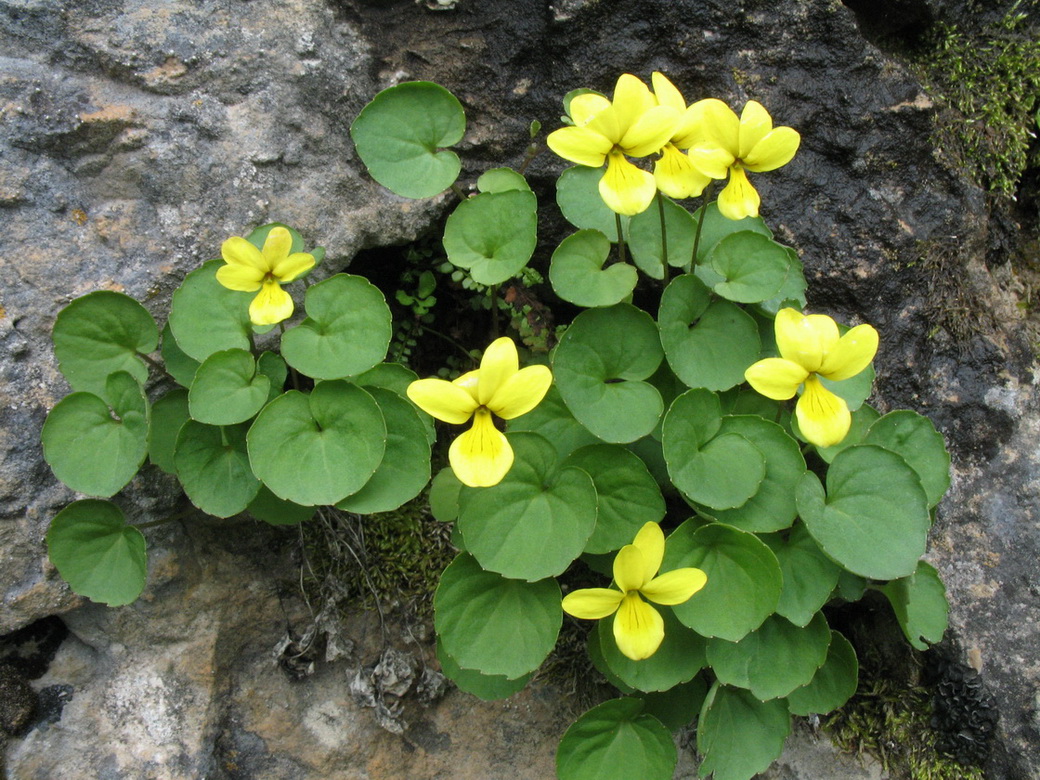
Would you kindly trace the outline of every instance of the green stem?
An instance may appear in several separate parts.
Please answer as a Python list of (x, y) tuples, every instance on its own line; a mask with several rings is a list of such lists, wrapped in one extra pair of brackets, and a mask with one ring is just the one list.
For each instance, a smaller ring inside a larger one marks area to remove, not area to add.
[(542, 145), (535, 143), (531, 143), (527, 149), (525, 158), (522, 163), (517, 172), (522, 175), (524, 175), (526, 170), (533, 161), (542, 151)]
[(461, 201), (465, 201), (468, 198), (464, 191), (460, 188), (456, 182), (453, 182), (450, 187), (453, 192)]
[(168, 373), (163, 365), (149, 355), (141, 352), (136, 353), (151, 367), (162, 373), (166, 374)]
[(669, 280), (670, 270), (670, 264), (668, 258), (668, 251), (665, 214), (663, 202), (663, 195), (659, 192), (656, 197), (658, 208), (661, 234), (662, 256), (663, 269), (662, 270), (663, 276), (662, 280), (664, 285), (667, 286)]
[(711, 195), (713, 194), (714, 182), (710, 182), (707, 186), (704, 192), (704, 201), (698, 223), (696, 232), (691, 265), (691, 271), (693, 265), (697, 265), (697, 255), (707, 208), (710, 202)]
[(424, 333), (428, 333), (437, 337), (452, 345), (461, 351), (468, 359), (473, 360), (468, 349), (458, 341), (443, 333), (428, 327), (418, 322), (419, 327)]
[(500, 335), (500, 329), (498, 303), (498, 285), (491, 285), (489, 290), (492, 314), (492, 323), (493, 339), (497, 339)]
[(619, 262), (626, 263), (626, 249), (623, 234), (621, 215), (615, 212), (615, 220), (616, 224)]

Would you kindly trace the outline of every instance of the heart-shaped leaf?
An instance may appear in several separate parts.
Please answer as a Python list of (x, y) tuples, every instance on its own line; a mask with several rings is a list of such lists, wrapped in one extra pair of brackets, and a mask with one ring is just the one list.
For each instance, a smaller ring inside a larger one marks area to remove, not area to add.
[(537, 199), (531, 191), (510, 190), (502, 192), (479, 194), (460, 203), (445, 224), (443, 243), (449, 261), (456, 266), (467, 269), (475, 282), (486, 285), (499, 284), (518, 274), (530, 259), (537, 243)]
[(259, 370), (250, 352), (239, 349), (231, 349), (213, 353), (202, 362), (197, 371), (189, 393), (189, 407), (192, 418), (208, 425), (231, 425), (248, 420), (258, 413), (268, 400), (271, 386), (271, 380)]
[(218, 427), (191, 420), (181, 427), (178, 435), (174, 459), (177, 474), (190, 500), (203, 511), (217, 517), (229, 517), (244, 511), (256, 496), (260, 488), (260, 483), (251, 470), (246, 445), (246, 434), (248, 426), (240, 425)]
[(191, 358), (201, 362), (215, 352), (233, 348), (249, 350), (251, 346), (252, 326), (249, 315), (249, 308), (253, 295), (225, 288), (216, 279), (216, 271), (225, 264), (223, 260), (212, 260), (187, 275), (181, 285), (173, 294), (169, 325), (180, 349)]
[(714, 285), (714, 292), (730, 300), (743, 303), (757, 303), (771, 298), (779, 293), (786, 281), (790, 265), (787, 248), (758, 233), (746, 231), (728, 235), (713, 247), (706, 261), (724, 280)]
[(651, 606), (663, 617), (665, 634), (661, 645), (655, 653), (646, 659), (634, 661), (620, 652), (613, 635), (613, 617), (599, 620), (596, 630), (599, 652), (610, 672), (628, 686), (639, 691), (664, 691), (693, 678), (706, 664), (706, 652), (707, 640), (680, 623), (669, 607)]
[[(685, 267), (691, 263), (696, 234), (696, 223), (690, 213), (659, 193), (648, 209), (632, 217), (629, 228), (629, 246), (634, 264), (654, 279), (664, 279), (664, 258), (666, 250), (668, 266)], [(662, 207), (664, 224), (664, 239), (662, 242)]]
[(824, 554), (808, 532), (804, 524), (798, 523), (785, 537), (780, 534), (769, 534), (758, 537), (770, 547), (779, 562), (783, 576), (783, 588), (776, 612), (798, 626), (805, 626), (830, 598), (838, 582), (842, 569)]
[[(597, 230), (606, 236), (612, 243), (616, 243), (618, 238), (617, 223), (617, 216), (604, 202), (598, 188), (599, 182), (604, 174), (603, 169), (583, 166), (575, 166), (565, 170), (557, 181), (557, 203), (566, 220), (577, 228)], [(627, 236), (630, 217), (620, 216), (623, 235)]]
[(643, 713), (644, 703), (635, 697), (608, 701), (588, 711), (569, 728), (560, 743), (556, 757), (557, 777), (561, 780), (671, 780), (675, 769), (677, 753), (670, 733), (660, 721), (648, 714)]
[(887, 583), (882, 589), (892, 605), (903, 632), (914, 647), (922, 651), (927, 649), (929, 644), (936, 644), (941, 641), (947, 627), (949, 609), (943, 583), (934, 567), (924, 561), (919, 561), (914, 575)]
[(826, 714), (845, 704), (858, 689), (858, 659), (850, 642), (838, 632), (832, 631), (830, 644), (824, 665), (818, 670), (810, 683), (790, 693), (787, 697), (790, 712), (795, 715)]
[(702, 709), (697, 729), (697, 749), (704, 756), (697, 774), (703, 779), (710, 774), (714, 780), (748, 780), (766, 769), (782, 753), (784, 743), (791, 730), (791, 720), (785, 700), (779, 699), (763, 702), (759, 700), (749, 691), (723, 685), (717, 681), (709, 692)]
[(549, 275), (553, 288), (560, 297), (567, 301), (583, 307), (609, 306), (620, 302), (630, 296), (638, 280), (636, 268), (626, 263), (616, 263), (604, 268), (603, 266), (611, 251), (611, 243), (603, 234), (593, 230), (583, 230), (565, 238), (552, 255)]
[(943, 438), (929, 419), (909, 410), (899, 410), (885, 415), (871, 424), (863, 439), (863, 443), (877, 445), (894, 452), (901, 456), (918, 475), (927, 496), (930, 509), (937, 504), (950, 486), (950, 457)]
[(534, 675), (530, 673), (515, 679), (510, 679), (500, 675), (486, 675), (474, 670), (460, 668), (453, 658), (444, 651), (442, 642), (438, 641), (436, 647), (436, 654), (443, 674), (451, 680), (462, 690), (486, 701), (497, 700), (507, 698), (523, 689)]
[(360, 157), (375, 180), (400, 196), (410, 198), (423, 198), (435, 195), (450, 187), (459, 174), (461, 164), (457, 154), (443, 148), (459, 143), (465, 132), (465, 113), (459, 101), (447, 90), (434, 83), (421, 81), (404, 83), (379, 92), (351, 124), (350, 132)]
[(175, 474), (174, 455), (177, 438), (181, 426), (190, 419), (188, 400), (188, 391), (182, 388), (175, 388), (158, 400), (152, 405), (149, 436), (149, 460), (168, 474)]

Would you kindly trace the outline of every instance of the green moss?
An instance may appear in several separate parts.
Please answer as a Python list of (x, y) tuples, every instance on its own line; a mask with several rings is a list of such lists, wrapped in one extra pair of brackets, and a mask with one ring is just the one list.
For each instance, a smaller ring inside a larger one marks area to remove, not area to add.
[(934, 138), (935, 147), (954, 164), (968, 170), (978, 185), (996, 194), (1014, 197), (1023, 172), (1039, 163), (1031, 146), (1036, 136), (1040, 100), (1040, 39), (1036, 27), (1016, 2), (1000, 23), (970, 35), (954, 25), (938, 23), (915, 59), (921, 78), (939, 107)]

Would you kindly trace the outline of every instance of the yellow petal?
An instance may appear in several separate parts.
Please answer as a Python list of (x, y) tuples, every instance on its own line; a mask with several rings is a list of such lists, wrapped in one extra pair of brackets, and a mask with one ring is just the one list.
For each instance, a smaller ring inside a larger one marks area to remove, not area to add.
[(424, 411), (437, 419), (453, 424), (462, 424), (469, 420), (478, 406), (476, 399), (466, 390), (451, 382), (436, 378), (427, 378), (411, 382), (406, 391), (407, 397)]
[(584, 126), (585, 129), (598, 134), (607, 140), (612, 146), (618, 142), (623, 135), (624, 131), (615, 105), (611, 105), (597, 113), (588, 120)]
[(462, 483), (471, 487), (488, 487), (498, 484), (510, 469), (514, 460), (513, 452), (505, 436), (495, 428), (490, 411), (479, 407), (474, 415), (473, 426), (454, 440), (449, 449), (449, 462), (456, 476)]
[(760, 201), (758, 193), (750, 183), (743, 168), (735, 166), (731, 169), (729, 182), (720, 194), (717, 203), (720, 213), (729, 219), (737, 220), (749, 217), (757, 217)]
[(739, 120), (736, 114), (721, 100), (712, 98), (695, 102), (691, 107), (694, 111), (694, 116), (701, 129), (702, 138), (728, 151), (735, 159), (738, 155), (739, 147)]
[(622, 74), (616, 84), (612, 99), (612, 105), (616, 114), (619, 129), (622, 135), (648, 110), (657, 106), (657, 101), (644, 82), (630, 74)]
[(572, 616), (582, 619), (600, 619), (615, 613), (624, 595), (620, 591), (606, 588), (589, 588), (574, 591), (563, 598), (562, 605), (563, 610)]
[(517, 349), (511, 338), (507, 337), (501, 337), (492, 342), (486, 349), (481, 359), (477, 389), (477, 400), (482, 405), (486, 405), (505, 381), (518, 372), (519, 365)]
[(613, 142), (599, 133), (584, 127), (564, 127), (553, 132), (548, 135), (546, 142), (550, 149), (562, 158), (578, 164), (593, 167), (599, 167), (603, 165), (607, 153), (613, 147)]
[(677, 199), (699, 196), (707, 184), (711, 179), (696, 169), (688, 157), (670, 143), (662, 149), (662, 157), (654, 163), (654, 176), (658, 189), (667, 196)]
[(795, 412), (800, 432), (807, 441), (819, 447), (828, 447), (840, 443), (848, 433), (851, 423), (851, 415), (844, 400), (825, 388), (815, 374), (805, 381), (805, 390), (797, 402)]
[(646, 522), (636, 536), (632, 544), (642, 553), (645, 566), (642, 583), (646, 583), (652, 580), (659, 570), (663, 559), (665, 548), (665, 540), (663, 532), (657, 522)]
[(276, 281), (264, 281), (260, 291), (250, 304), (249, 313), (252, 323), (259, 325), (269, 325), (276, 324), (288, 318), (292, 315), (294, 307), (292, 299), (281, 287)]
[(632, 660), (643, 660), (651, 656), (656, 652), (664, 638), (664, 621), (659, 613), (636, 594), (629, 594), (623, 598), (613, 622), (613, 632), (619, 651)]
[(272, 270), (277, 264), (287, 258), (291, 249), (292, 241), (292, 234), (285, 227), (273, 227), (267, 235), (262, 251), (268, 270)]
[(599, 193), (608, 207), (619, 214), (631, 216), (646, 211), (653, 199), (657, 190), (656, 183), (652, 174), (636, 167), (620, 153), (612, 153), (608, 159), (607, 170), (599, 183)]
[(672, 141), (679, 149), (686, 149), (698, 142), (704, 140), (704, 133), (700, 123), (704, 112), (697, 110), (694, 105), (683, 110), (672, 136)]
[(647, 598), (656, 603), (664, 605), (676, 605), (686, 601), (706, 584), (707, 576), (702, 570), (690, 567), (677, 569), (663, 574), (655, 578), (645, 585), (640, 592)]
[(543, 365), (532, 365), (522, 369), (508, 378), (498, 389), (489, 401), (487, 405), (490, 410), (503, 419), (509, 420), (527, 413), (536, 407), (544, 397), (552, 383), (552, 374), (549, 368)]
[(229, 289), (241, 291), (250, 292), (260, 289), (265, 273), (261, 270), (249, 265), (237, 264), (227, 264), (218, 269), (216, 273), (216, 279), (223, 286)]
[(620, 549), (613, 562), (613, 574), (615, 583), (623, 593), (638, 590), (644, 583), (646, 563), (642, 551), (634, 545), (626, 545)]
[(658, 104), (670, 106), (680, 112), (685, 112), (688, 107), (681, 93), (666, 76), (659, 72), (652, 73), (652, 80), (653, 92)]
[(654, 106), (640, 115), (624, 134), (617, 145), (628, 155), (634, 157), (644, 157), (658, 152), (670, 140), (681, 115), (669, 106)]
[(228, 239), (222, 244), (221, 254), (226, 263), (233, 265), (250, 267), (258, 270), (263, 274), (270, 270), (258, 248), (243, 238), (235, 236)]
[(768, 112), (759, 102), (751, 100), (746, 103), (739, 121), (739, 140), (737, 157), (744, 159), (751, 151), (772, 129), (772, 121)]
[(839, 332), (835, 321), (826, 315), (804, 315), (791, 307), (779, 310), (775, 319), (774, 328), (777, 346), (782, 357), (798, 364), (810, 372), (819, 371), (827, 354), (839, 343)]
[(757, 143), (743, 159), (744, 163), (748, 170), (762, 172), (773, 170), (786, 164), (792, 159), (800, 145), (800, 135), (790, 127), (779, 127), (771, 131)]
[(786, 400), (794, 396), (799, 386), (805, 381), (809, 374), (801, 365), (781, 358), (768, 358), (756, 362), (745, 371), (745, 380), (759, 393), (774, 400)]
[(605, 96), (594, 93), (585, 93), (572, 98), (570, 105), (570, 116), (575, 125), (580, 127), (584, 125), (593, 117), (610, 106), (610, 102)]
[(277, 261), (274, 265), (271, 272), (276, 279), (283, 283), (289, 282), (297, 278), (311, 269), (315, 264), (315, 260), (312, 254), (306, 253), (294, 253), (281, 260)]
[(844, 334), (826, 355), (818, 372), (827, 379), (838, 381), (850, 378), (865, 369), (873, 359), (876, 354), (879, 342), (878, 332), (868, 323), (852, 328)]
[(451, 383), (464, 389), (473, 399), (479, 405), (477, 388), (479, 384), (479, 368), (465, 373), (454, 379)]
[(715, 179), (722, 179), (727, 176), (735, 160), (734, 156), (724, 148), (708, 141), (701, 141), (688, 148), (687, 154), (694, 167), (706, 176)]

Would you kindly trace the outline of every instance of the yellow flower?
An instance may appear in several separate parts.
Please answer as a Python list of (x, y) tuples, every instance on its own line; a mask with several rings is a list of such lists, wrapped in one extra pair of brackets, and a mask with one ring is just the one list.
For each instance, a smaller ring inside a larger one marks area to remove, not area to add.
[(648, 521), (638, 532), (632, 544), (622, 547), (615, 558), (613, 566), (614, 581), (618, 589), (608, 588), (579, 589), (564, 597), (562, 607), (569, 615), (584, 619), (601, 619), (616, 613), (613, 623), (613, 632), (619, 651), (632, 660), (644, 660), (656, 652), (664, 638), (664, 622), (659, 612), (644, 601), (642, 597), (661, 605), (675, 605), (685, 602), (705, 585), (707, 578), (704, 572), (695, 568), (680, 568), (657, 576), (666, 548), (664, 535), (657, 523)]
[(612, 101), (601, 95), (590, 93), (575, 96), (570, 103), (570, 115), (575, 125), (556, 130), (547, 137), (547, 144), (555, 153), (567, 160), (590, 167), (601, 167), (606, 161), (607, 169), (599, 184), (600, 194), (608, 207), (621, 215), (633, 215), (644, 211), (652, 201), (657, 189), (653, 175), (633, 165), (626, 157), (640, 158), (656, 153), (668, 142), (680, 117), (679, 113), (672, 105), (660, 105), (643, 82), (631, 74), (623, 74), (616, 83)]
[(407, 389), (407, 395), (418, 406), (437, 419), (453, 424), (462, 424), (473, 418), (473, 426), (454, 440), (449, 449), (449, 461), (456, 476), (462, 483), (472, 487), (489, 487), (499, 483), (512, 466), (514, 456), (507, 439), (495, 426), (491, 414), (509, 420), (531, 411), (542, 399), (552, 383), (552, 374), (546, 366), (536, 365), (519, 369), (517, 348), (510, 338), (503, 337), (492, 342), (484, 353), (479, 369), (466, 373), (452, 382), (435, 378), (413, 381)]
[(652, 75), (653, 94), (658, 104), (672, 107), (681, 115), (670, 139), (661, 150), (661, 158), (654, 163), (654, 176), (657, 188), (668, 197), (679, 199), (699, 196), (712, 178), (700, 171), (683, 151), (694, 145), (699, 137), (698, 130), (701, 112), (693, 106), (688, 107), (685, 100), (677, 88), (661, 73), (655, 71)]
[(791, 307), (779, 311), (775, 320), (775, 337), (781, 357), (761, 360), (746, 369), (745, 378), (756, 391), (774, 400), (789, 400), (804, 382), (804, 390), (796, 405), (795, 413), (800, 431), (807, 441), (821, 447), (833, 446), (845, 439), (851, 424), (851, 417), (846, 401), (822, 386), (819, 376), (836, 381), (852, 378), (866, 368), (875, 356), (879, 341), (878, 332), (869, 324), (856, 326), (840, 336), (835, 321), (826, 315), (804, 315)]
[(755, 101), (748, 101), (739, 117), (724, 103), (716, 98), (696, 102), (691, 108), (695, 116), (693, 122), (699, 126), (700, 138), (690, 146), (688, 154), (694, 166), (712, 178), (721, 179), (729, 175), (729, 182), (719, 195), (718, 208), (723, 215), (733, 220), (758, 216), (760, 197), (748, 179), (746, 171), (765, 172), (781, 167), (792, 159), (800, 144), (800, 135), (790, 127), (773, 127), (771, 116), (762, 105)]
[(268, 232), (262, 251), (242, 237), (232, 237), (222, 244), (221, 253), (226, 265), (218, 269), (216, 276), (218, 282), (225, 287), (234, 290), (259, 293), (250, 304), (249, 313), (251, 321), (257, 325), (271, 325), (282, 321), (293, 315), (293, 299), (281, 288), (281, 284), (292, 281), (315, 266), (315, 258), (309, 253), (290, 253), (292, 241), (291, 233), (285, 227), (274, 227)]

